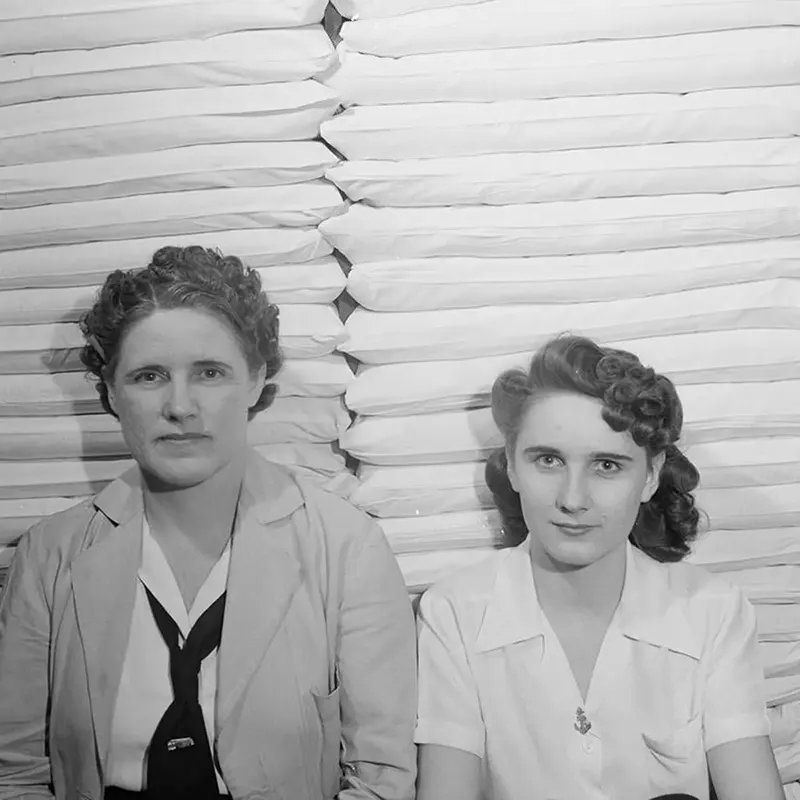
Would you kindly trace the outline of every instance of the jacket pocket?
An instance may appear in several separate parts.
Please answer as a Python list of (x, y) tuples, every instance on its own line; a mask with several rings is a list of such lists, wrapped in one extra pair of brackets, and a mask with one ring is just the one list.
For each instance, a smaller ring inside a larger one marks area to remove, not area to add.
[(319, 695), (312, 693), (320, 723), (322, 732), (321, 771), (321, 782), (324, 799), (335, 798), (340, 789), (341, 775), (340, 755), (341, 739), (340, 693), (338, 687), (326, 695)]

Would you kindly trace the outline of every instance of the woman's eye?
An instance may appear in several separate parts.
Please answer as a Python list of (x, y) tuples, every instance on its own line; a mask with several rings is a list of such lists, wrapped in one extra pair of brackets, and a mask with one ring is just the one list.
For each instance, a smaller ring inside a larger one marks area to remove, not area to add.
[(536, 458), (535, 463), (540, 466), (546, 468), (551, 468), (555, 467), (559, 464), (559, 460), (556, 456), (547, 454), (543, 454)]
[(215, 367), (207, 367), (202, 370), (202, 377), (207, 380), (214, 380), (222, 376), (223, 374), (221, 370)]
[(597, 462), (597, 467), (598, 471), (604, 474), (613, 474), (619, 471), (621, 467), (617, 462), (610, 460), (605, 459)]
[(152, 371), (144, 371), (137, 374), (134, 379), (136, 383), (154, 383), (159, 380), (160, 376), (158, 372)]

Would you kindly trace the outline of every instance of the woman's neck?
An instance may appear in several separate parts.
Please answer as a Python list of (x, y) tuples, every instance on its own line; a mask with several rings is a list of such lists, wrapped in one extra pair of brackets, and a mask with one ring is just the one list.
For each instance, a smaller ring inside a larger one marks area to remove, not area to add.
[(531, 561), (538, 599), (544, 611), (557, 610), (561, 613), (571, 612), (609, 619), (615, 611), (621, 596), (625, 578), (627, 553), (624, 545), (610, 552), (597, 561), (582, 567), (566, 566), (553, 561), (545, 555), (531, 551)]
[(244, 471), (243, 465), (231, 463), (204, 482), (195, 486), (175, 489), (156, 485), (145, 476), (143, 482), (144, 506), (145, 514), (153, 535), (161, 542), (188, 545), (201, 556), (216, 560), (224, 549), (230, 537), (236, 512)]

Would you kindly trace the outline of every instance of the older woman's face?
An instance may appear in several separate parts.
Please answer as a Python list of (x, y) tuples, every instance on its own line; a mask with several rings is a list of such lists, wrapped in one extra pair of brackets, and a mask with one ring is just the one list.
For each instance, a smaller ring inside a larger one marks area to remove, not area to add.
[(212, 314), (187, 308), (156, 311), (135, 323), (123, 337), (113, 378), (109, 384), (109, 401), (119, 418), (126, 442), (139, 466), (149, 477), (165, 487), (180, 488), (200, 484), (227, 467), (244, 462), (248, 409), (257, 402), (264, 384), (264, 374), (252, 375), (239, 343), (228, 326)]

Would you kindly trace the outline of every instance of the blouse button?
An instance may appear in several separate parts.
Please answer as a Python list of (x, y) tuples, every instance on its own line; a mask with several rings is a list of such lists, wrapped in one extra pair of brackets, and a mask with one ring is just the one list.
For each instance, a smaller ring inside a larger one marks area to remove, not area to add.
[(593, 744), (592, 742), (587, 740), (588, 741), (584, 741), (582, 746), (585, 753), (590, 754), (593, 752)]

